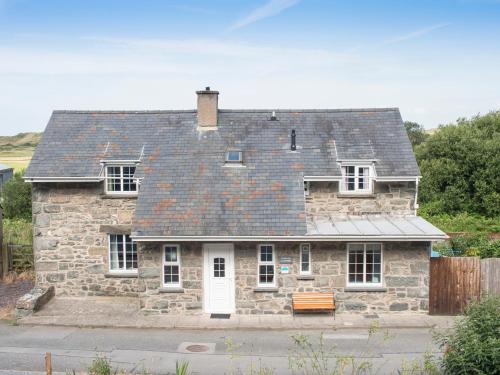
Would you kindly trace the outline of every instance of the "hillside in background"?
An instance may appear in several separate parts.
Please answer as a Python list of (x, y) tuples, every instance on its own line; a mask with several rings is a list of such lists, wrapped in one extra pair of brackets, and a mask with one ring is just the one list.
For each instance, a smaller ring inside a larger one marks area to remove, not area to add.
[(0, 163), (8, 165), (18, 170), (26, 168), (31, 158), (35, 148), (41, 137), (42, 133), (31, 132), (27, 133), (22, 133), (12, 136), (0, 136)]

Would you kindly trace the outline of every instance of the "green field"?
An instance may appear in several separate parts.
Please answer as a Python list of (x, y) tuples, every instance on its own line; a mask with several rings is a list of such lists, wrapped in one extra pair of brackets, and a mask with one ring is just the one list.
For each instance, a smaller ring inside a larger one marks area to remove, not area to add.
[(19, 171), (26, 168), (33, 154), (35, 148), (41, 137), (41, 133), (20, 133), (14, 136), (0, 136), (0, 163), (13, 167), (17, 171)]

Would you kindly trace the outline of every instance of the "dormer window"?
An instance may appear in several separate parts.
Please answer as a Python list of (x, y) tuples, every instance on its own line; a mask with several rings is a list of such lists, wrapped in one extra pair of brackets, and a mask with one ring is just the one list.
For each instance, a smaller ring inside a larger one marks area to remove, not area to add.
[(234, 151), (228, 151), (226, 154), (226, 163), (239, 164), (243, 163), (242, 162), (242, 152), (240, 151), (236, 151), (232, 150)]
[(105, 186), (106, 194), (115, 195), (127, 195), (125, 194), (133, 195), (138, 193), (138, 179), (134, 177), (136, 169), (136, 165), (107, 165), (105, 169), (106, 173)]
[(349, 193), (370, 194), (372, 191), (372, 175), (370, 166), (349, 165), (347, 166), (342, 166), (342, 180), (340, 192), (344, 193)]

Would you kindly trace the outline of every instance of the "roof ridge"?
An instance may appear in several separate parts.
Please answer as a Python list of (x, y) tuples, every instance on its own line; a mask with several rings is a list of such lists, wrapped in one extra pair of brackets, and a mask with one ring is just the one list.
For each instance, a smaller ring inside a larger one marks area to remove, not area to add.
[[(298, 112), (303, 113), (328, 113), (351, 112), (384, 112), (399, 111), (399, 108), (395, 107), (383, 107), (379, 108), (361, 108), (319, 109), (295, 109), (291, 108), (287, 109), (219, 109), (219, 113), (267, 113), (271, 112), (284, 113), (294, 113)], [(53, 113), (58, 114), (105, 114), (153, 114), (157, 113), (161, 114), (176, 113), (196, 113), (196, 109), (181, 109), (179, 110), (53, 110)]]

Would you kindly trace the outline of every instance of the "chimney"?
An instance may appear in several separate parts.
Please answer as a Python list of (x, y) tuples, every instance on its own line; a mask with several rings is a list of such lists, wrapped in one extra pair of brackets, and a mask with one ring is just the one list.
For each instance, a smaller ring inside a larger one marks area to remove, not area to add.
[(213, 127), (217, 126), (218, 110), (218, 98), (219, 92), (210, 90), (210, 87), (206, 87), (205, 90), (197, 91), (196, 93), (198, 97), (197, 100), (197, 109), (198, 127)]

